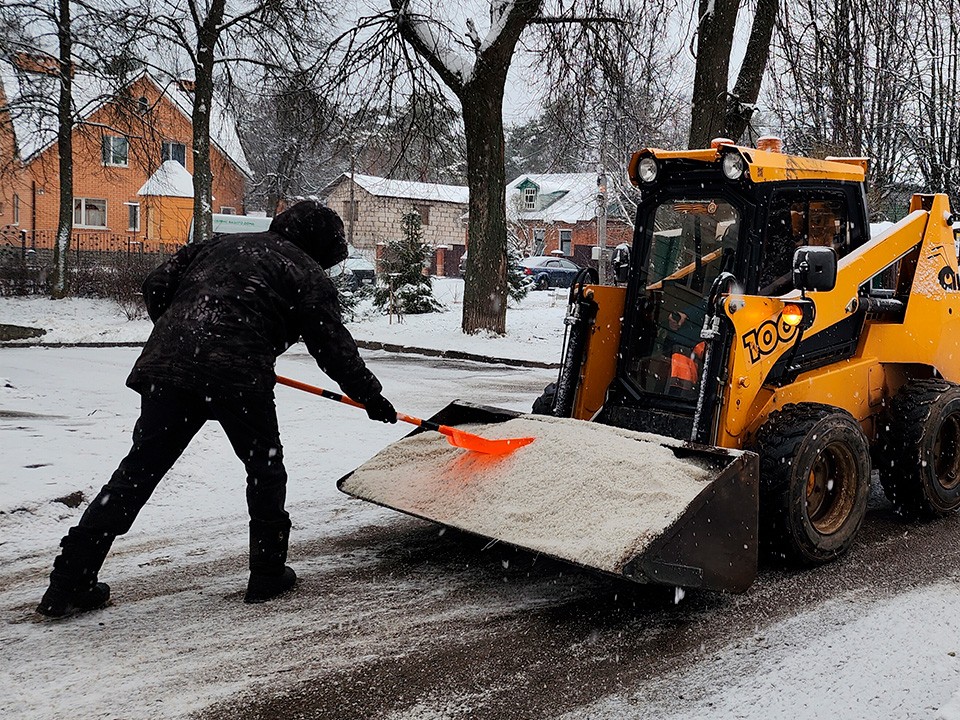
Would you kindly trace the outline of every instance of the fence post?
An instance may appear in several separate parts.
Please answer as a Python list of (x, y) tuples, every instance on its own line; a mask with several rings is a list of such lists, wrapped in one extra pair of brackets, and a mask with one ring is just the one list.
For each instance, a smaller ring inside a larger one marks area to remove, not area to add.
[(27, 229), (20, 229), (21, 249), (21, 260), (20, 285), (18, 291), (20, 295), (27, 295), (28, 279), (28, 275), (27, 258), (26, 254), (27, 250)]

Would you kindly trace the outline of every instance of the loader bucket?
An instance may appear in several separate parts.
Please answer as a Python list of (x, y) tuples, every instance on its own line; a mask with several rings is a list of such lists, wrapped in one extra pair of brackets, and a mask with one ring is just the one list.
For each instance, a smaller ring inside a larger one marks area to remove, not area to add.
[(635, 582), (739, 592), (751, 585), (757, 572), (758, 458), (752, 453), (690, 444), (673, 439), (575, 419), (520, 414), (500, 409), (454, 402), (430, 419), (434, 422), (455, 426), (493, 438), (532, 434), (536, 441), (500, 458), (451, 447), (440, 434), (418, 430), (386, 448), (337, 483), (344, 493), (424, 519)]

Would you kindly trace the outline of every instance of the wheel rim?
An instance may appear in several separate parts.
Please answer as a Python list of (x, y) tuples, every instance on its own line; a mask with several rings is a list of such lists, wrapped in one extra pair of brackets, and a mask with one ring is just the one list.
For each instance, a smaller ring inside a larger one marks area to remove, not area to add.
[(944, 489), (955, 489), (960, 483), (960, 414), (950, 414), (942, 423), (936, 437), (933, 450), (933, 463), (937, 480)]
[(806, 505), (809, 521), (818, 532), (824, 535), (831, 534), (839, 530), (846, 521), (854, 507), (857, 487), (857, 466), (853, 454), (847, 446), (839, 441), (826, 446), (817, 457), (810, 469), (807, 481), (806, 494)]

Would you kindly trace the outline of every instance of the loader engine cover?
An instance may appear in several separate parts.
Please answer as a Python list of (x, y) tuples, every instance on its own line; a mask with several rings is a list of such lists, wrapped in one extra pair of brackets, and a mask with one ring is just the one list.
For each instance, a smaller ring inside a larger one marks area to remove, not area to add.
[(641, 582), (742, 591), (754, 580), (757, 561), (757, 456), (747, 452), (703, 447), (668, 438), (580, 420), (513, 413), (455, 403), (431, 419), (494, 439), (522, 436), (535, 436), (534, 443), (503, 456), (481, 455), (450, 446), (438, 433), (416, 431), (383, 450), (339, 483), (340, 489), (351, 495), (428, 520), (607, 573)]

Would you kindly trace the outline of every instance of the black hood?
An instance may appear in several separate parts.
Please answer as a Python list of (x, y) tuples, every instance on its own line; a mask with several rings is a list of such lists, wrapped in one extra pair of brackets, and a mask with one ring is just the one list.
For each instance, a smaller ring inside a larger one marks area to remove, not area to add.
[(270, 230), (281, 235), (304, 251), (324, 268), (328, 269), (348, 258), (348, 248), (344, 232), (344, 224), (335, 211), (315, 201), (301, 201), (276, 216), (271, 223)]

